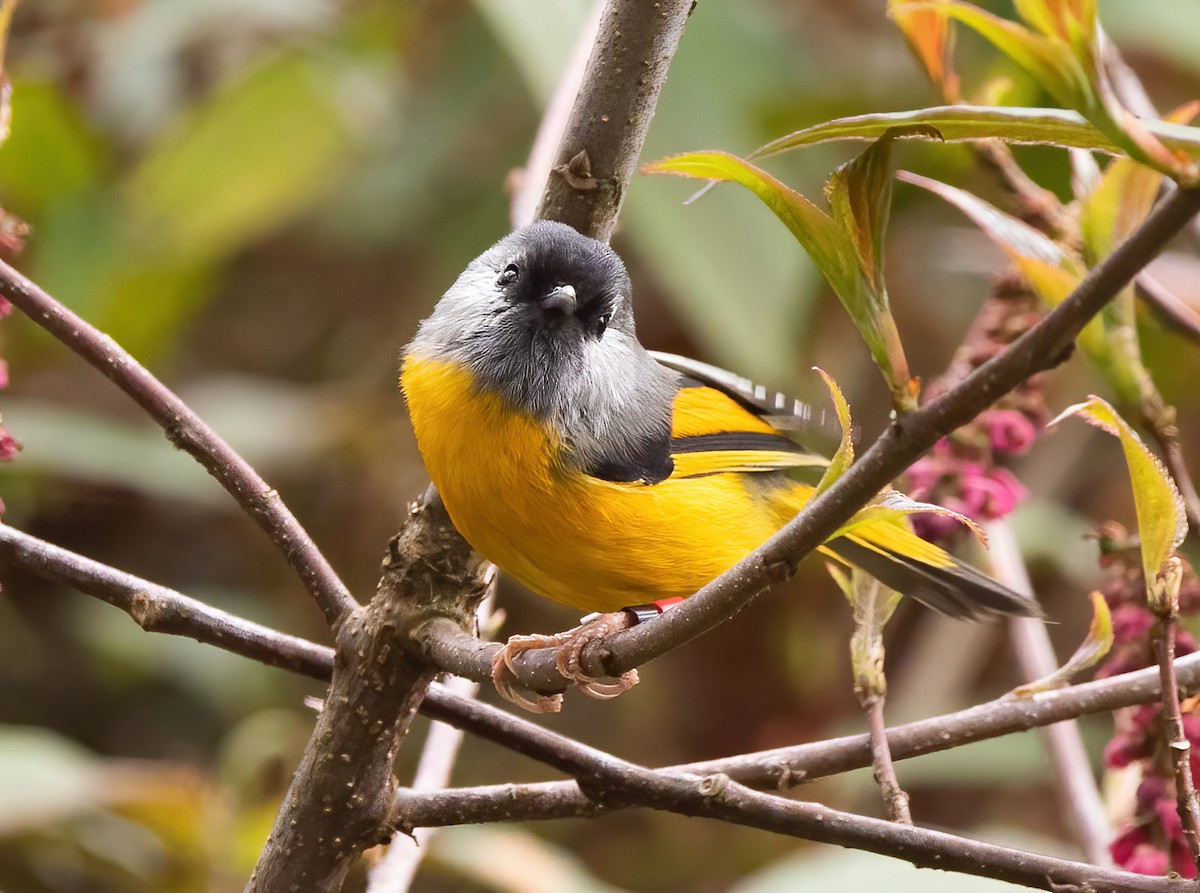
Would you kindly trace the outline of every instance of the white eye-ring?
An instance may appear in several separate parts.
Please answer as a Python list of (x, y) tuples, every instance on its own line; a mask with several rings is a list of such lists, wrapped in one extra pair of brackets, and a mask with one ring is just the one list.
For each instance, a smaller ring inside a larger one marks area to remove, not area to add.
[(501, 273), (497, 283), (501, 286), (507, 286), (512, 284), (518, 279), (520, 272), (519, 267), (515, 264), (509, 263)]

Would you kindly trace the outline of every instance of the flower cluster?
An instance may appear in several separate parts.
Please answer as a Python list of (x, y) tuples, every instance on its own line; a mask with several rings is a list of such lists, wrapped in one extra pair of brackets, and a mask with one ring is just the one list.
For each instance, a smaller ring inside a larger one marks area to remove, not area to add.
[[(1162, 705), (1155, 702), (1116, 713), (1116, 733), (1105, 749), (1105, 765), (1112, 770), (1138, 771), (1140, 779), (1129, 816), (1110, 845), (1110, 853), (1116, 865), (1141, 874), (1161, 875), (1172, 869), (1187, 878), (1196, 877), (1196, 868), (1191, 858), (1176, 803), (1174, 775), (1161, 720)], [(1115, 675), (1155, 664), (1152, 639), (1156, 622), (1148, 607), (1138, 544), (1117, 524), (1110, 522), (1100, 530), (1101, 563), (1111, 575), (1102, 591), (1112, 613), (1114, 639), (1111, 651), (1096, 673), (1098, 677)], [(1192, 699), (1182, 703), (1184, 734), (1192, 746), (1192, 776), (1200, 778), (1200, 705)], [(1200, 579), (1187, 567), (1179, 595), (1181, 616), (1200, 615)], [(1194, 635), (1182, 629), (1177, 632), (1176, 655), (1188, 654), (1200, 648)]]
[[(1035, 375), (964, 427), (939, 441), (931, 451), (909, 468), (907, 490), (914, 499), (940, 505), (979, 521), (1001, 518), (1009, 514), (1026, 495), (1022, 484), (998, 461), (1027, 452), (1048, 420), (1042, 375)], [(1040, 316), (1038, 301), (1017, 276), (1011, 275), (999, 278), (990, 297), (983, 306), (946, 374), (929, 388), (930, 398), (956, 383), (997, 354), (1031, 326)], [(965, 534), (965, 528), (950, 516), (932, 514), (912, 515), (913, 527), (923, 538), (949, 546)]]
[[(20, 444), (3, 425), (0, 418), (0, 461), (10, 461), (20, 449)], [(7, 363), (0, 358), (0, 390), (8, 385), (8, 372)], [(0, 297), (0, 320), (12, 313), (12, 304), (6, 299)], [(0, 512), (3, 508), (3, 504), (0, 500)]]

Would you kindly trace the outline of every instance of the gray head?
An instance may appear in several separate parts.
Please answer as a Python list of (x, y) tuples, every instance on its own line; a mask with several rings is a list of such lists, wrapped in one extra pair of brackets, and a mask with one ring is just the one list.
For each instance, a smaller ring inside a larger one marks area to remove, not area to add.
[(657, 364), (636, 340), (629, 278), (621, 259), (607, 244), (585, 237), (564, 224), (542, 221), (512, 232), (470, 263), (423, 323), (408, 350), (417, 355), (454, 361), (471, 369), (479, 386), (503, 396), (518, 410), (553, 423), (567, 441), (572, 461), (617, 480), (648, 476), (627, 462), (631, 453), (646, 454), (651, 443), (665, 456), (658, 465), (671, 461), (665, 455), (670, 435), (670, 408), (678, 375)]

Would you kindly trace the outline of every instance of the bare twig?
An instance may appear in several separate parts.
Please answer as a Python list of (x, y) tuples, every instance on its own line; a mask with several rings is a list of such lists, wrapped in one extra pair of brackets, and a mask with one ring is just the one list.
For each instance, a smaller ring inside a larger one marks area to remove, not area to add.
[(1167, 327), (1194, 343), (1200, 343), (1200, 312), (1185, 302), (1169, 288), (1150, 270), (1144, 270), (1135, 280), (1138, 296), (1146, 303), (1157, 318)]
[(332, 668), (332, 650), (300, 638), (279, 632), (209, 606), (197, 600), (48, 543), (5, 524), (0, 524), (0, 563), (21, 568), (44, 578), (68, 584), (82, 592), (105, 601), (125, 611), (145, 630), (191, 638), (258, 661), (318, 679), (328, 679)]
[(1174, 661), (1177, 620), (1175, 609), (1168, 609), (1160, 614), (1154, 642), (1161, 682), (1164, 730), (1175, 776), (1177, 809), (1193, 861), (1200, 870), (1200, 807), (1192, 773), (1191, 744), (1184, 732), (1180, 703), (1180, 697)]
[[(139, 601), (146, 606), (143, 617), (170, 618), (170, 623), (155, 622), (149, 629), (186, 637), (318, 679), (328, 679), (334, 662), (332, 650), (213, 609), (181, 594), (59, 548), (0, 523), (0, 562), (76, 587), (132, 614)], [(1020, 699), (1007, 697), (954, 713), (888, 729), (889, 747), (895, 759), (905, 759), (1095, 713), (1105, 712), (1157, 700), (1161, 692), (1159, 668), (1147, 669)], [(569, 781), (520, 786), (506, 785), (424, 794), (402, 793), (414, 826), (594, 815), (600, 810)], [(667, 772), (695, 774), (723, 773), (743, 784), (784, 790), (809, 780), (871, 765), (869, 735), (857, 735), (667, 768)], [(462, 700), (434, 683), (420, 712), (522, 753), (533, 754), (529, 741), (551, 733), (524, 719), (478, 702)], [(1178, 684), (1185, 693), (1200, 690), (1200, 652), (1176, 660)]]
[(863, 705), (868, 719), (871, 746), (873, 775), (882, 795), (887, 819), (909, 825), (913, 824), (908, 795), (900, 786), (896, 775), (887, 737), (887, 731), (883, 713), (884, 697), (877, 695), (868, 698)]
[[(621, 760), (543, 730), (542, 740), (529, 741), (532, 755), (569, 773), (597, 804), (637, 805), (692, 816), (713, 818), (786, 835), (857, 848), (906, 860), (916, 865), (991, 877), (1050, 891), (1072, 888), (1096, 891), (1160, 891), (1196, 889), (1194, 884), (1171, 879), (1147, 877), (1010, 849), (908, 825), (862, 817), (753, 790), (721, 774), (697, 775), (650, 770)], [(402, 811), (398, 826), (404, 830), (415, 813), (410, 797), (399, 796), (397, 804)]]
[(332, 628), (358, 605), (327, 561), (273, 488), (187, 405), (109, 337), (97, 330), (10, 266), (0, 261), (0, 293), (39, 325), (115, 383), (132, 398), (162, 427), (169, 441), (195, 458), (226, 490), (269, 537), (306, 586)]
[[(934, 401), (896, 421), (833, 486), (811, 501), (795, 519), (742, 561), (663, 616), (588, 646), (582, 655), (581, 666), (591, 676), (617, 676), (698, 637), (734, 615), (771, 584), (788, 576), (802, 559), (943, 436), (968, 421), (1032, 375), (1053, 367), (1067, 356), (1081, 328), (1113, 298), (1200, 209), (1200, 189), (1178, 189), (1155, 209), (1128, 239), (1090, 273), (1068, 297), (1007, 348)], [(480, 680), (488, 678), (494, 646), (461, 643), (439, 637), (431, 625), (420, 645), (445, 669)], [(525, 652), (515, 663), (521, 679), (533, 687), (554, 686), (554, 655), (547, 650)]]
[[(1107, 847), (1113, 833), (1105, 817), (1105, 808), (1077, 722), (1065, 721), (1042, 728), (1042, 736), (1054, 770), (1053, 775), (1063, 810), (1088, 861), (1100, 865), (1111, 864)], [(1011, 643), (1024, 679), (1029, 682), (1049, 676), (1059, 667), (1045, 624), (1030, 618), (1014, 618), (1009, 621)], [(998, 580), (1018, 592), (1033, 597), (1032, 588), (1011, 527), (1002, 519), (985, 524), (990, 546), (989, 553), (993, 573)]]
[[(249, 893), (296, 890), (324, 893), (338, 890), (352, 861), (366, 848), (386, 841), (392, 835), (388, 823), (395, 786), (392, 770), (393, 757), (436, 671), (412, 659), (396, 642), (435, 613), (469, 627), (474, 609), (486, 591), (485, 562), (466, 549), (439, 505), (414, 505), (407, 526), (391, 542), (375, 598), (343, 620), (339, 628), (331, 688), (247, 889)], [(431, 521), (420, 520), (429, 515), (440, 516)]]
[(536, 216), (567, 223), (582, 233), (605, 241), (609, 238), (652, 119), (663, 84), (694, 0), (610, 0), (603, 15), (594, 47)]

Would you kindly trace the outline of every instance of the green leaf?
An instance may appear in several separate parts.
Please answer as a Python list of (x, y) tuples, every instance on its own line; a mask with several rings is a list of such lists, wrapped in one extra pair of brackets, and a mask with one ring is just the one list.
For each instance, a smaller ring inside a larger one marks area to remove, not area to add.
[(967, 516), (938, 505), (920, 502), (898, 491), (887, 490), (877, 500), (855, 513), (850, 520), (833, 535), (830, 539), (852, 532), (857, 528), (867, 524), (888, 523), (908, 529), (905, 518), (913, 514), (934, 514), (953, 518), (966, 526), (976, 537), (983, 546), (987, 546), (986, 533), (974, 520)]
[(796, 191), (749, 162), (724, 152), (697, 152), (669, 157), (643, 166), (643, 173), (670, 173), (698, 179), (739, 183), (754, 192), (785, 224), (813, 260), (851, 316), (890, 388), (895, 406), (902, 411), (915, 406), (917, 382), (910, 380), (908, 367), (888, 303), (878, 259), (886, 218), (874, 189), (890, 197), (890, 181), (882, 185), (888, 158), (886, 148), (873, 152), (869, 148), (862, 158), (843, 167), (831, 179), (830, 197), (835, 209), (833, 218)]
[(1107, 402), (1097, 396), (1090, 396), (1087, 401), (1067, 408), (1051, 424), (1055, 423), (1068, 416), (1075, 415), (1118, 438), (1125, 456), (1133, 490), (1144, 572), (1152, 604), (1163, 595), (1161, 581), (1173, 574), (1171, 560), (1187, 531), (1187, 522), (1182, 498), (1170, 475), (1157, 457), (1148, 449), (1135, 432)]
[(840, 443), (816, 488), (814, 495), (820, 494), (841, 477), (854, 461), (853, 428), (849, 406), (840, 388), (834, 379), (822, 369), (814, 367), (829, 389), (841, 431)]
[[(1118, 144), (1076, 111), (1040, 108), (958, 105), (950, 105), (898, 112), (869, 114), (836, 119), (794, 132), (765, 145), (748, 156), (751, 160), (806, 146), (841, 140), (875, 140), (892, 128), (923, 124), (935, 128), (943, 141), (952, 142), (998, 139), (1011, 143), (1045, 145), (1100, 151), (1110, 154), (1125, 154)], [(1200, 159), (1200, 128), (1170, 122), (1139, 119), (1139, 125), (1170, 149), (1193, 159)], [(932, 138), (918, 131), (905, 133), (908, 138)]]
[(712, 151), (688, 153), (669, 157), (645, 165), (642, 170), (649, 174), (670, 173), (696, 179), (738, 183), (749, 189), (763, 201), (790, 230), (839, 295), (856, 292), (858, 274), (853, 243), (838, 227), (831, 217), (802, 195), (762, 170), (729, 153)]
[(1114, 639), (1111, 615), (1106, 601), (1100, 592), (1094, 590), (1091, 594), (1093, 617), (1087, 636), (1065, 664), (1053, 672), (1039, 679), (1016, 688), (1012, 693), (1016, 697), (1027, 698), (1037, 693), (1063, 687), (1070, 683), (1074, 677), (1097, 664), (1111, 649)]
[(1040, 231), (964, 190), (901, 170), (896, 176), (901, 180), (928, 190), (941, 197), (964, 213), (987, 235), (1002, 248), (1038, 295), (1051, 306), (1060, 302), (1085, 278), (1086, 269), (1081, 261)]

